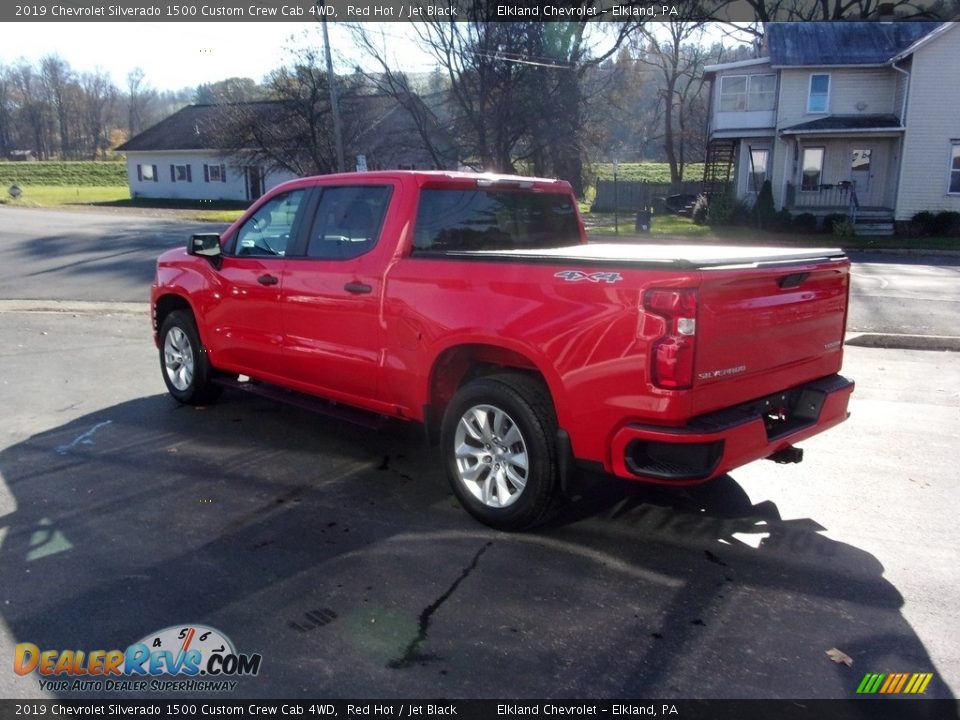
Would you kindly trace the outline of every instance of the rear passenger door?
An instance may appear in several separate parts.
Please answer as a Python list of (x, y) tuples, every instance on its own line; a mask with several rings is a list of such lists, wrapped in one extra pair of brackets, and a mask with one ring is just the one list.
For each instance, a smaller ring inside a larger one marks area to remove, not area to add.
[(380, 234), (393, 188), (389, 183), (346, 185), (323, 188), (301, 247), (287, 260), (283, 286), (284, 364), (288, 374), (301, 388), (370, 408), (376, 397), (382, 344), (379, 313), (387, 248), (380, 247)]

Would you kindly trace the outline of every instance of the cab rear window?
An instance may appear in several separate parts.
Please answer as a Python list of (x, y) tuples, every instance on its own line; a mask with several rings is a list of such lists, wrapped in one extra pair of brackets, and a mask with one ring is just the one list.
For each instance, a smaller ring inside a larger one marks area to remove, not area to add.
[(414, 252), (482, 250), (538, 249), (568, 246), (580, 242), (580, 232), (575, 209), (570, 195), (555, 193), (543, 193), (490, 189), (424, 189), (421, 193), (414, 234)]

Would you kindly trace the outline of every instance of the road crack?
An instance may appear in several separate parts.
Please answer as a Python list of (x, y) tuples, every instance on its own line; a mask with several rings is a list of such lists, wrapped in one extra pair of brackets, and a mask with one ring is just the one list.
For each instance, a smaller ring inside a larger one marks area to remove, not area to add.
[(402, 656), (388, 662), (387, 667), (394, 669), (402, 669), (419, 662), (424, 662), (434, 658), (429, 655), (421, 654), (419, 650), (420, 645), (427, 639), (430, 622), (433, 615), (453, 594), (461, 583), (477, 568), (480, 558), (493, 543), (489, 541), (480, 548), (471, 561), (443, 594), (422, 610), (419, 617), (419, 631), (417, 637), (410, 641)]

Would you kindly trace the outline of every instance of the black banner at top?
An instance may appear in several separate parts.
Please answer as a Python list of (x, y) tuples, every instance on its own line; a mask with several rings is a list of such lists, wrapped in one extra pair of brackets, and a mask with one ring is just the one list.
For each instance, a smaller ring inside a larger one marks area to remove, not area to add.
[(113, 22), (136, 21), (165, 22), (279, 22), (327, 20), (337, 22), (417, 22), (443, 20), (500, 22), (523, 21), (663, 22), (680, 21), (705, 21), (754, 22), (760, 20), (859, 20), (863, 19), (946, 20), (945, 4), (936, 0), (912, 0), (896, 3), (861, 3), (831, 4), (824, 16), (826, 5), (819, 0), (793, 0), (768, 7), (758, 0), (661, 0), (654, 2), (631, 0), (558, 0), (547, 2), (516, 0), (275, 0), (35, 0), (0, 4), (0, 22)]

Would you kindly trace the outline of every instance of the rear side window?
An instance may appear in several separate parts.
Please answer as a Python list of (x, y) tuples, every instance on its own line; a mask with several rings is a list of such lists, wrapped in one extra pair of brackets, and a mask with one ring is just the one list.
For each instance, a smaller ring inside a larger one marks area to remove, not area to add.
[(573, 202), (567, 194), (522, 192), (496, 189), (484, 190), (424, 189), (421, 193), (414, 236), (414, 251), (541, 249), (566, 246), (580, 242), (580, 231)]
[(322, 259), (347, 259), (357, 257), (371, 250), (377, 242), (390, 194), (390, 186), (345, 186), (324, 189), (316, 214), (307, 247), (307, 257)]

